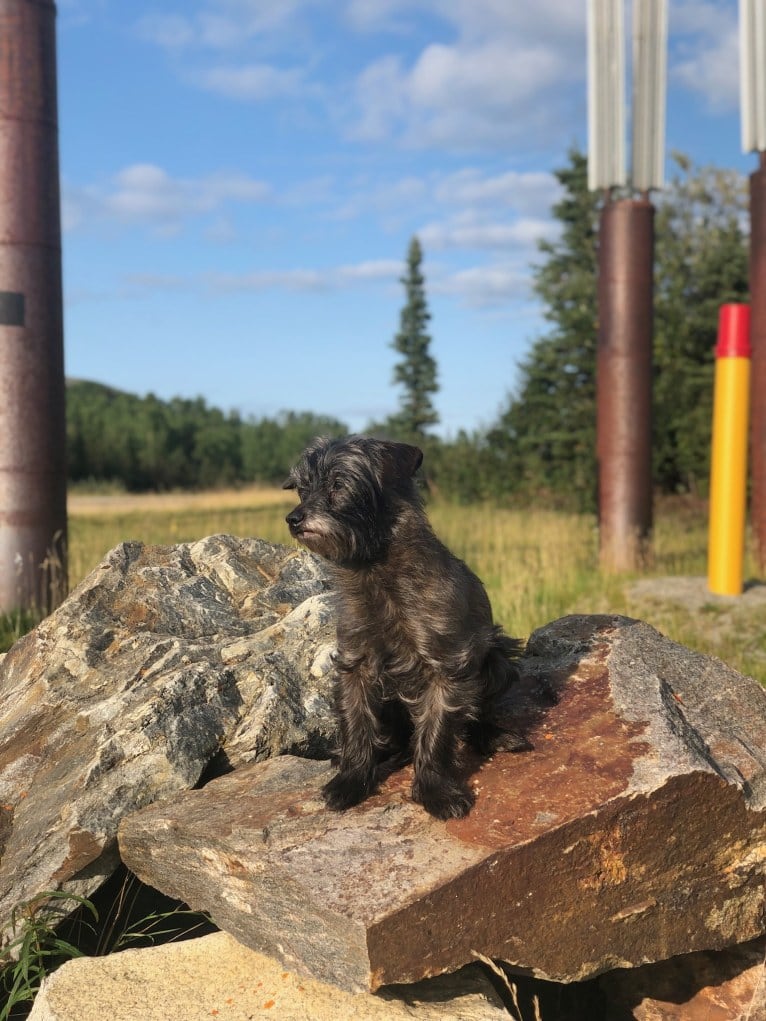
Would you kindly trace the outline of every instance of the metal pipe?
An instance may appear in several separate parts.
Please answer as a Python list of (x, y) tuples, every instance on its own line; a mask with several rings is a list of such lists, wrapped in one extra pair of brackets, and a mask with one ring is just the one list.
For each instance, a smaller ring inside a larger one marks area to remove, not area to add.
[(752, 351), (751, 364), (751, 424), (750, 428), (752, 477), (751, 504), (751, 519), (756, 556), (761, 572), (766, 571), (766, 153), (760, 153), (759, 169), (750, 176), (750, 279), (751, 307), (750, 334)]
[(66, 593), (66, 505), (65, 414), (55, 28), (56, 8), (52, 0), (0, 0), (0, 612), (22, 608), (48, 612)]
[(711, 456), (708, 558), (708, 589), (713, 594), (736, 596), (742, 594), (746, 512), (747, 466), (747, 445), (751, 346), (750, 341), (750, 310), (747, 304), (727, 304), (720, 308), (716, 358)]
[(601, 215), (598, 292), (599, 318), (597, 369), (597, 455), (598, 459), (600, 564), (604, 570), (616, 571), (638, 569), (648, 558), (652, 523), (651, 437), (654, 209), (649, 201), (624, 199), (606, 204)]

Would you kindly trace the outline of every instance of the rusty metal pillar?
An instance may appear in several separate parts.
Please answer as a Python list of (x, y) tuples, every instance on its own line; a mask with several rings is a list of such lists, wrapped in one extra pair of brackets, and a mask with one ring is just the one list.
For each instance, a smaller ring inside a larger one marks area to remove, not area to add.
[(597, 371), (597, 453), (598, 459), (600, 564), (604, 570), (615, 571), (639, 569), (648, 558), (652, 519), (651, 429), (653, 296), (653, 251), (654, 209), (648, 199), (606, 202), (601, 216), (600, 233), (598, 298), (599, 316)]
[(760, 168), (750, 176), (750, 204), (751, 226), (750, 255), (751, 331), (752, 358), (751, 363), (751, 453), (752, 477), (751, 519), (757, 560), (761, 571), (766, 571), (766, 153), (761, 152), (760, 156)]
[(56, 9), (52, 0), (0, 0), (0, 612), (19, 608), (49, 611), (66, 593), (66, 498), (65, 415), (55, 27)]

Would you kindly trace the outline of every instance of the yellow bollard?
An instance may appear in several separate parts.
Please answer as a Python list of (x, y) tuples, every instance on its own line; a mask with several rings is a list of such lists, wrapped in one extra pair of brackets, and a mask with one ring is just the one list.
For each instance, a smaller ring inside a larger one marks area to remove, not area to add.
[(750, 359), (750, 307), (741, 303), (721, 306), (716, 353), (710, 490), (708, 565), (708, 588), (711, 593), (722, 595), (740, 595), (743, 590), (743, 572), (746, 501)]

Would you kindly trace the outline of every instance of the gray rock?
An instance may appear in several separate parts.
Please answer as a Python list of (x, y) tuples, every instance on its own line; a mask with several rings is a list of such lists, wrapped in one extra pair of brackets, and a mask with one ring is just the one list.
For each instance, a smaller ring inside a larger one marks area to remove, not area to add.
[(331, 773), (330, 765), (287, 757), (245, 767), (169, 804), (151, 806), (123, 820), (119, 831), (122, 858), (144, 881), (211, 914), (217, 924), (251, 947), (281, 957), (286, 966), (348, 989), (373, 989), (453, 970), (482, 954), (543, 978), (569, 982), (690, 952), (741, 943), (763, 932), (766, 894), (762, 875), (766, 842), (766, 695), (756, 682), (668, 640), (644, 623), (620, 617), (567, 617), (532, 635), (517, 697), (518, 727), (531, 739), (533, 750), (470, 765), (478, 802), (466, 819), (438, 822), (411, 802), (409, 768), (390, 776), (376, 796), (343, 814), (326, 811), (318, 790)]
[(211, 1016), (231, 1021), (252, 1021), (258, 1017), (275, 1021), (394, 1021), (411, 1018), (417, 1021), (498, 1021), (509, 1016), (485, 975), (476, 964), (457, 974), (403, 988), (391, 987), (375, 997), (367, 993), (352, 995), (286, 971), (282, 964), (242, 946), (223, 932), (197, 939), (144, 950), (129, 950), (106, 957), (70, 960), (45, 981), (32, 1010), (29, 1021), (175, 1021), (210, 1021)]
[(329, 649), (334, 638), (334, 619), (321, 562), (304, 552), (259, 541), (217, 536), (168, 548), (129, 543), (115, 548), (53, 615), (17, 643), (0, 662), (0, 928), (15, 905), (46, 890), (62, 887), (88, 895), (116, 863), (116, 828), (123, 814), (196, 785), (214, 757), (221, 769), (288, 751), (326, 755), (335, 730), (330, 705)]

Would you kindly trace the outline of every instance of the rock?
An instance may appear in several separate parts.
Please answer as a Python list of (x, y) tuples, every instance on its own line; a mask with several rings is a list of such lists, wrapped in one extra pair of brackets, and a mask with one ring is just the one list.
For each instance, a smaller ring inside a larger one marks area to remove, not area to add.
[(327, 812), (318, 791), (331, 772), (329, 765), (286, 757), (243, 768), (169, 804), (151, 806), (123, 820), (119, 842), (124, 861), (142, 880), (198, 909), (210, 910), (215, 922), (255, 949), (279, 956), (288, 968), (355, 990), (417, 979), (456, 969), (480, 953), (542, 978), (571, 983), (617, 967), (636, 966), (703, 949), (719, 949), (757, 936), (764, 930), (766, 835), (766, 692), (720, 662), (672, 643), (645, 624), (620, 617), (568, 617), (537, 631), (530, 640), (517, 701), (519, 727), (534, 749), (472, 765), (477, 802), (467, 818), (439, 823), (410, 801), (410, 769), (392, 775), (373, 798), (343, 814)]
[(717, 952), (700, 952), (628, 971), (618, 970), (602, 977), (599, 983), (606, 998), (609, 1017), (631, 1018), (637, 1021), (764, 1021), (766, 1017), (766, 938), (762, 937), (743, 945)]
[(393, 1021), (403, 1018), (425, 1021), (494, 1021), (509, 1017), (487, 978), (476, 964), (457, 974), (406, 988), (393, 987), (376, 996), (365, 993), (353, 995), (295, 975), (278, 962), (243, 947), (223, 932), (200, 938), (149, 949), (128, 950), (105, 957), (72, 959), (44, 981), (28, 1021), (183, 1021), (207, 1021), (217, 1017), (225, 1021), (250, 1021), (261, 1017), (276, 1021)]
[(259, 541), (220, 536), (168, 548), (129, 543), (114, 549), (53, 615), (14, 645), (0, 664), (0, 927), (5, 925), (15, 904), (58, 886), (87, 896), (116, 864), (116, 828), (125, 813), (195, 785), (214, 756), (220, 769), (287, 751), (327, 755), (334, 728), (330, 702), (328, 649), (334, 641), (334, 619), (321, 563), (307, 553)]

